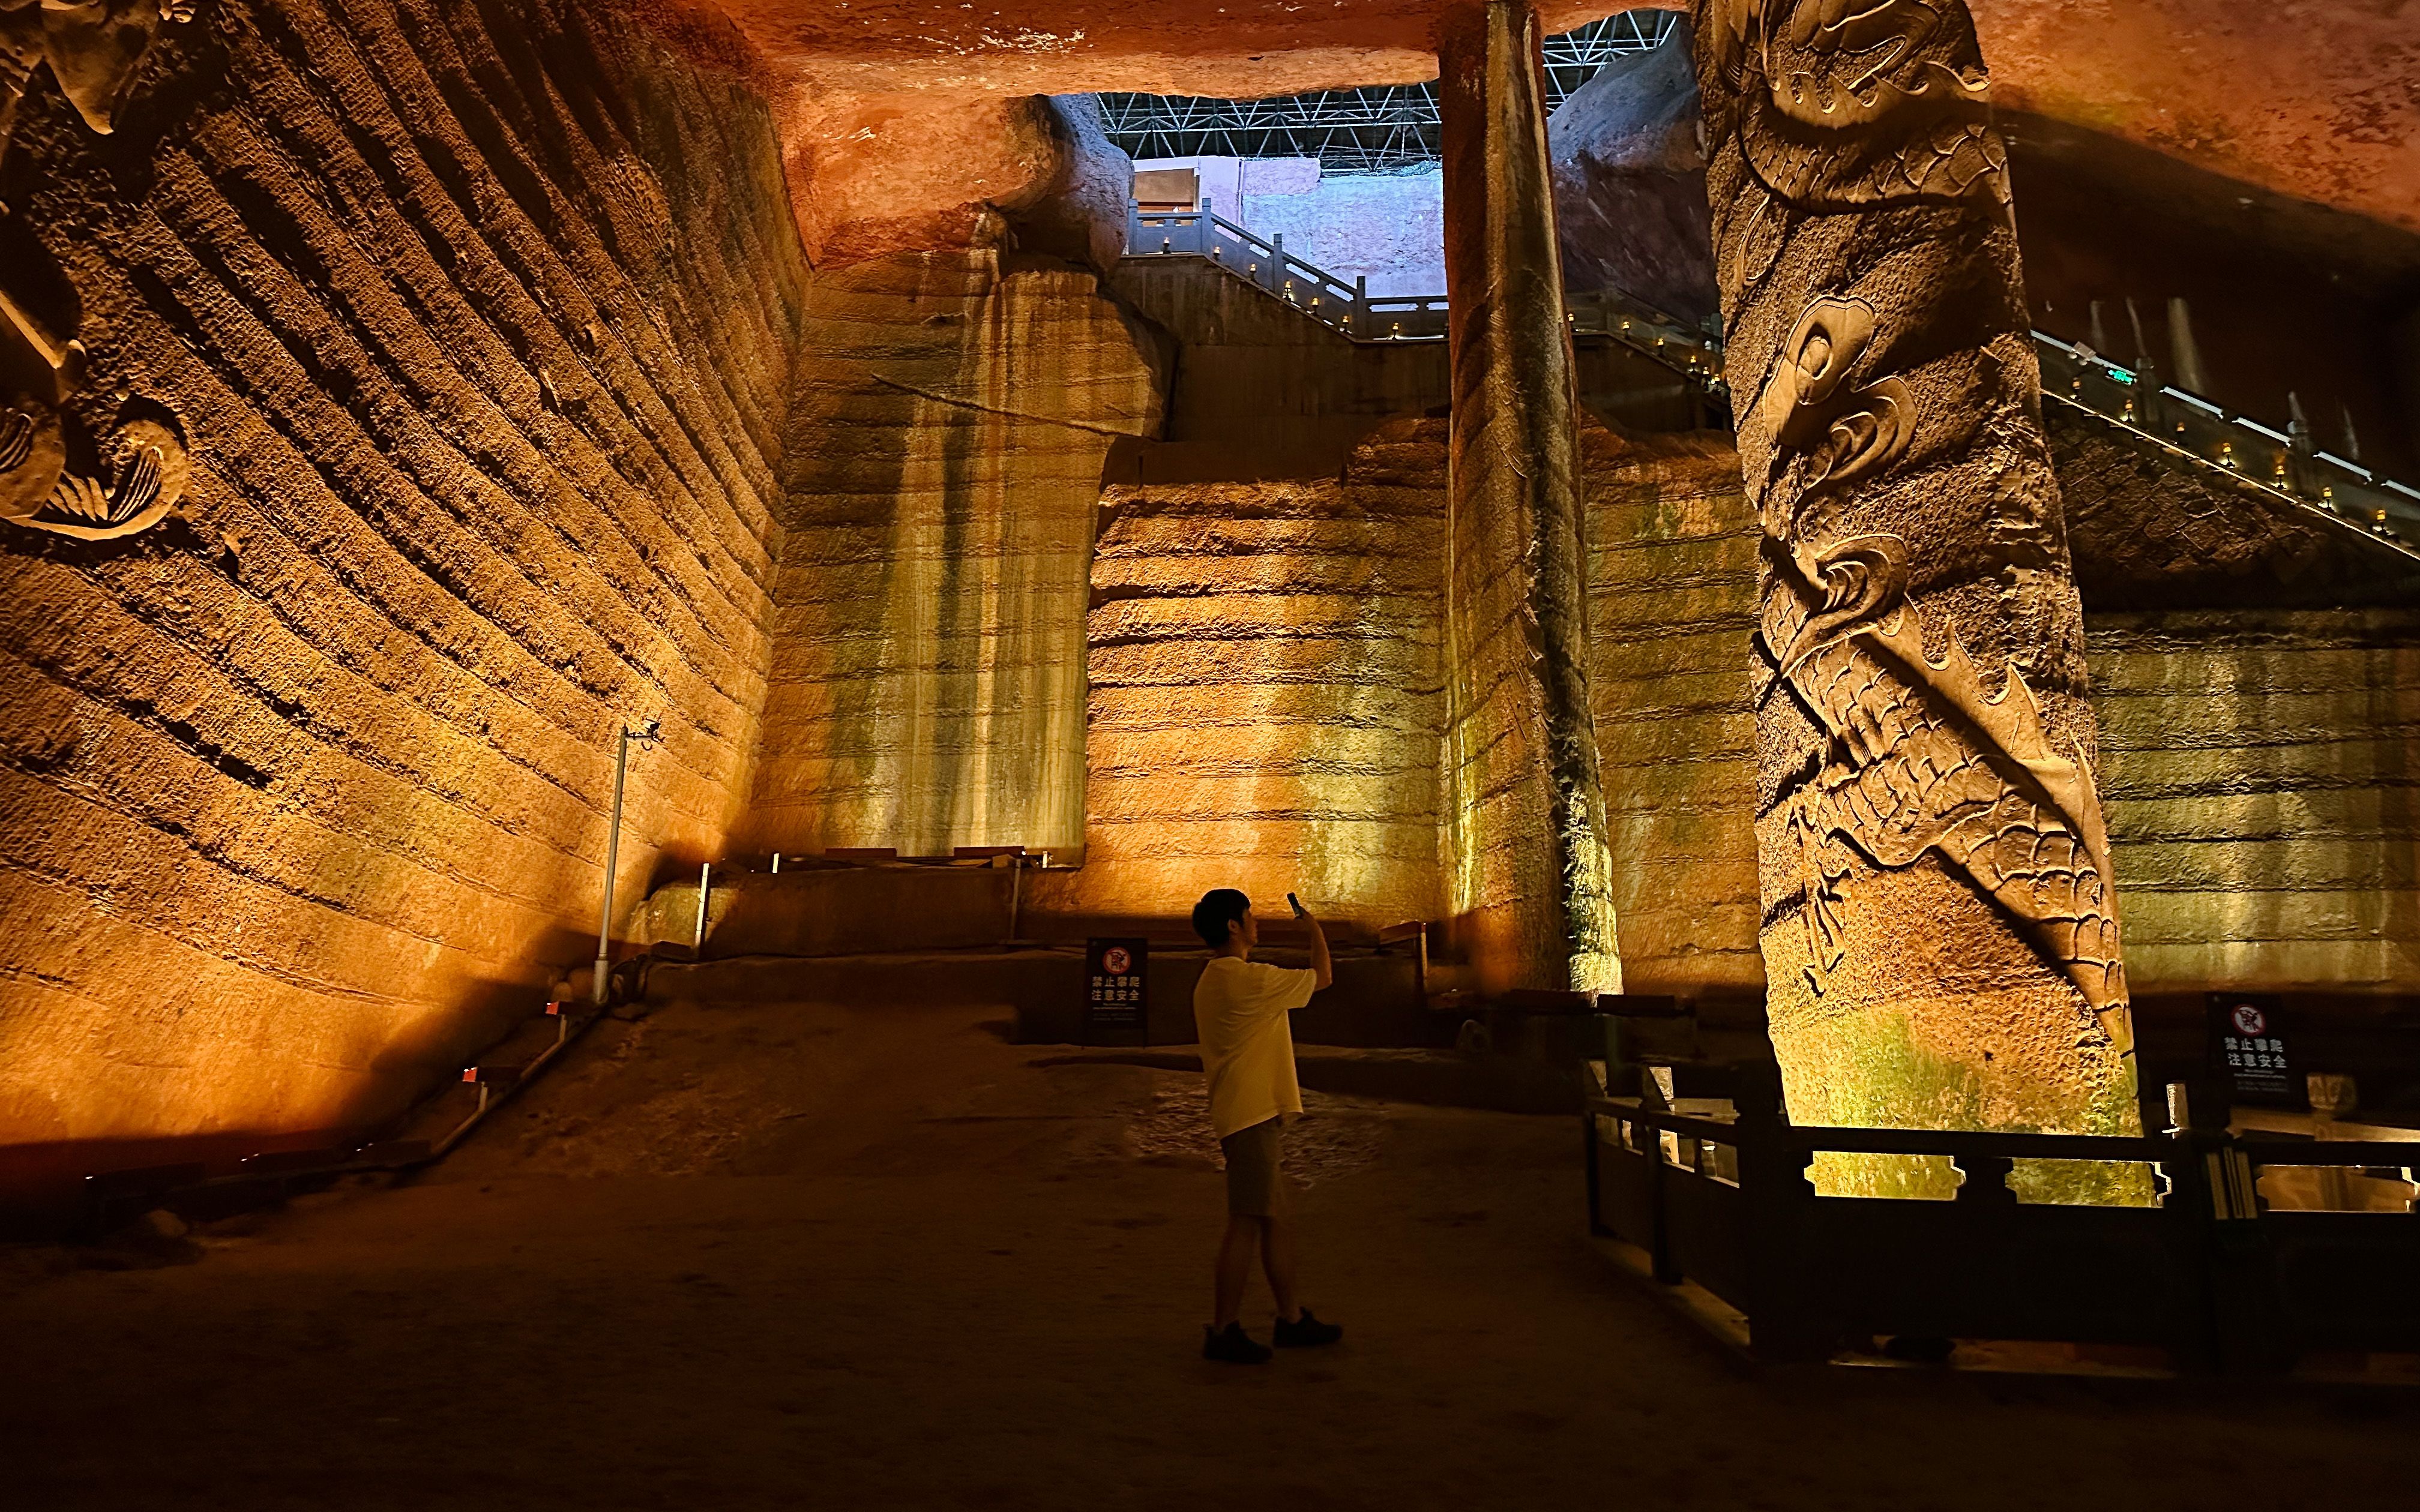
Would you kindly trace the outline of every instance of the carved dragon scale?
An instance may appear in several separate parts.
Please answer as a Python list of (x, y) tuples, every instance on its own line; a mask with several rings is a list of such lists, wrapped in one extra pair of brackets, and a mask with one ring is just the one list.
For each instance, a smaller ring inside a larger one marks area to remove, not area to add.
[[(1698, 0), (1699, 67), (1709, 98), (1709, 128), (1735, 143), (1740, 166), (1716, 202), (1718, 260), (1733, 328), (1768, 321), (1771, 363), (1738, 418), (1748, 484), (1765, 531), (1765, 590), (1760, 635), (1778, 692), (1794, 699), (1827, 742), (1819, 764), (1778, 795), (1760, 832), (1793, 850), (1804, 981), (1819, 995), (1846, 953), (1840, 890), (1857, 870), (1842, 847), (1886, 872), (1932, 856), (1988, 898), (2075, 988), (2117, 1050), (2132, 1048), (2106, 831), (2086, 750), (2057, 742), (2023, 671), (2006, 657), (1989, 677), (1947, 610), (1910, 596), (1922, 551), (1894, 522), (1923, 487), (1998, 486), (1974, 455), (1983, 409), (2038, 414), (2037, 377), (1996, 343), (1908, 342), (1908, 310), (1894, 318), (1863, 294), (1854, 254), (1790, 262), (1792, 239), (1823, 218), (1889, 218), (1899, 239), (2009, 224), (2005, 148), (1987, 117), (1988, 78), (1962, 0)], [(2035, 556), (2058, 562), (2055, 493), (2045, 467), (2036, 499), (2011, 532), (2051, 538)], [(1949, 347), (1973, 404), (1924, 406), (1918, 393), (1940, 393), (1940, 357), (1909, 354)]]

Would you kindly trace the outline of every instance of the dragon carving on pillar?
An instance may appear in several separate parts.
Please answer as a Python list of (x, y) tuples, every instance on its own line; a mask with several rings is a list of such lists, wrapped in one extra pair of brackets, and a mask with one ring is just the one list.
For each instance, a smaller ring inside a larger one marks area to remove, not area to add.
[(2106, 832), (2092, 771), (2097, 737), (2085, 689), (2082, 629), (2055, 477), (2040, 430), (2039, 384), (2019, 275), (2006, 149), (1988, 116), (1988, 78), (1964, 0), (1698, 0), (1696, 46), (1710, 151), (1710, 183), (1744, 478), (1762, 528), (1759, 841), (1764, 897), (1763, 945), (1780, 1042), (1790, 1011), (1808, 1023), (1902, 997), (1943, 1003), (1975, 988), (1937, 967), (1958, 949), (1908, 949), (1925, 918), (1900, 916), (1925, 870), (1962, 882), (2022, 945), (1976, 951), (2007, 966), (2001, 1012), (2071, 1013), (2077, 1055), (2124, 1066), (2096, 1085), (2131, 1084), (2131, 1036)]

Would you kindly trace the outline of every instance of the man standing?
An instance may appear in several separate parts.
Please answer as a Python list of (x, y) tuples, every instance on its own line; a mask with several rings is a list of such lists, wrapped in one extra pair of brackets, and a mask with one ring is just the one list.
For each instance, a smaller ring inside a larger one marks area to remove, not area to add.
[(1334, 980), (1329, 948), (1318, 922), (1289, 894), (1295, 917), (1309, 923), (1312, 967), (1295, 971), (1249, 961), (1258, 933), (1247, 895), (1231, 888), (1206, 893), (1192, 911), (1193, 927), (1214, 952), (1194, 992), (1194, 1012), (1208, 1088), (1211, 1119), (1225, 1158), (1230, 1219), (1216, 1261), (1215, 1320), (1205, 1331), (1203, 1358), (1233, 1363), (1265, 1364), (1273, 1350), (1249, 1338), (1238, 1319), (1256, 1249), (1278, 1308), (1272, 1342), (1279, 1347), (1325, 1346), (1341, 1338), (1342, 1326), (1320, 1321), (1295, 1301), (1295, 1250), (1289, 1187), (1282, 1167), (1282, 1122), (1302, 1111), (1288, 1015)]

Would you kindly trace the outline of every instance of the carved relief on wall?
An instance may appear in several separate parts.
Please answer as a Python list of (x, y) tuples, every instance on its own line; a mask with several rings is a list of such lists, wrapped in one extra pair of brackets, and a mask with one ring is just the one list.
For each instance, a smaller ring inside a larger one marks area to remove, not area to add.
[(1968, 12), (1955, 0), (1711, 0), (1699, 32), (1729, 87), (1746, 100), (1750, 116), (1741, 139), (1752, 166), (1773, 193), (1803, 209), (1842, 209), (1917, 195), (1961, 196), (1978, 189), (2007, 201), (2006, 147), (1988, 123), (1989, 85)]
[(182, 496), (190, 466), (184, 440), (169, 416), (136, 413), (120, 418), (103, 449), (101, 478), (67, 471), (64, 424), (58, 411), (35, 400), (18, 398), (0, 406), (0, 517), (19, 526), (85, 540), (105, 540), (136, 533), (163, 520)]
[(0, 0), (0, 140), (13, 125), (14, 111), (30, 85), (32, 73), (46, 64), (66, 97), (95, 132), (111, 133), (143, 59), (163, 23), (190, 23), (195, 14), (195, 0)]
[[(85, 350), (79, 342), (54, 332), (0, 284), (0, 520), (86, 541), (135, 534), (164, 518), (183, 493), (189, 470), (186, 437), (172, 413), (146, 400), (124, 405), (97, 441), (88, 437), (68, 402), (85, 384)], [(5, 161), (19, 105), (45, 66), (86, 127), (109, 134), (162, 24), (192, 21), (194, 6), (183, 0), (0, 0), (0, 161)], [(84, 457), (88, 473), (70, 465)]]
[[(2130, 1119), (2118, 1063), (2132, 1049), (2106, 834), (2092, 778), (2093, 729), (2084, 692), (2081, 622), (2048, 455), (2017, 262), (2005, 149), (1987, 118), (1988, 78), (1962, 0), (1699, 0), (1699, 65), (1710, 146), (1710, 180), (1744, 473), (1762, 528), (1760, 851), (1776, 1047), (1811, 1080), (1849, 1070), (1879, 1042), (1854, 1022), (1868, 1010), (1936, 1015), (1919, 1034), (1910, 1091), (1854, 1093), (1827, 1111), (1856, 1121), (1974, 1117), (1946, 1111), (2000, 1099), (1990, 1045), (2075, 1042), (2076, 1096), (2036, 1099), (2023, 1119), (2074, 1127)], [(1997, 918), (2021, 945), (1921, 939), (1933, 918)], [(1930, 868), (1990, 903), (1979, 916), (1915, 874)], [(1973, 1035), (1938, 1029), (1962, 1011), (2003, 1017)], [(2073, 1014), (2074, 1034), (2025, 1016)], [(1973, 1066), (1942, 1068), (1972, 1047)]]

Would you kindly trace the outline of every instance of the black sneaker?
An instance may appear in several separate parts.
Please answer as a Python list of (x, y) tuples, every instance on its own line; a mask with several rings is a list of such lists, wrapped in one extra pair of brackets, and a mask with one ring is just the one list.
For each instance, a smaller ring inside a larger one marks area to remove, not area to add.
[(1292, 1323), (1280, 1319), (1276, 1321), (1273, 1332), (1273, 1342), (1277, 1347), (1302, 1348), (1324, 1346), (1339, 1342), (1343, 1332), (1341, 1325), (1321, 1321), (1307, 1307), (1299, 1309), (1299, 1318)]
[(1264, 1364), (1271, 1359), (1273, 1350), (1250, 1339), (1239, 1323), (1230, 1323), (1223, 1331), (1205, 1324), (1202, 1355), (1207, 1360), (1239, 1364)]

